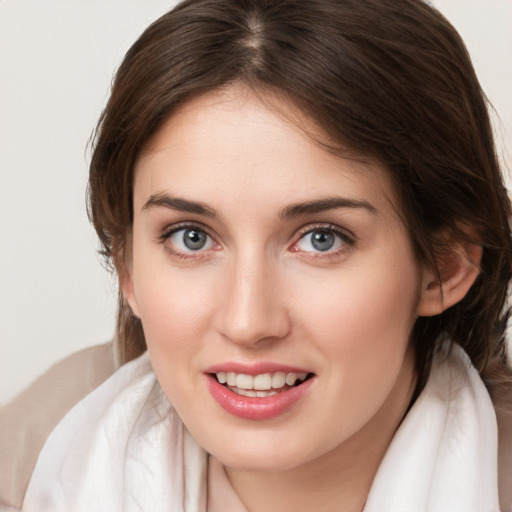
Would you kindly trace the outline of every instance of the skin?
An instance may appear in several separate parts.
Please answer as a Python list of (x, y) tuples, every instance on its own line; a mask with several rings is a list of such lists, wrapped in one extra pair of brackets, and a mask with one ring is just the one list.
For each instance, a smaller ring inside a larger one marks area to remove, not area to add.
[[(236, 492), (251, 511), (318, 510), (361, 510), (379, 464), (408, 407), (415, 382), (413, 355), (409, 340), (411, 328), (418, 314), (435, 314), (444, 308), (431, 273), (416, 264), (407, 231), (397, 213), (395, 194), (386, 170), (377, 164), (362, 164), (327, 153), (290, 120), (298, 115), (289, 108), (283, 117), (247, 90), (237, 87), (208, 94), (190, 101), (166, 122), (137, 161), (134, 188), (134, 217), (131, 254), (122, 282), (125, 298), (142, 321), (152, 364), (162, 388), (197, 442), (222, 463)], [(229, 361), (248, 363), (267, 361), (308, 369), (316, 379), (306, 395), (288, 411), (275, 418), (259, 421), (239, 418), (224, 411), (207, 390), (205, 368)], [(328, 198), (349, 199), (351, 205), (318, 211), (291, 211), (290, 206)], [(208, 234), (206, 246), (194, 252), (182, 244), (183, 225)], [(333, 234), (334, 248), (323, 252), (312, 246), (311, 231)], [(206, 210), (185, 211), (176, 198), (201, 204)]]

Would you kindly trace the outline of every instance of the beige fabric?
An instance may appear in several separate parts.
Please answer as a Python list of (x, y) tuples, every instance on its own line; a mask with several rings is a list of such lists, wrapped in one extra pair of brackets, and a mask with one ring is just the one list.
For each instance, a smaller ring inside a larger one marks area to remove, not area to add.
[(12, 401), (0, 409), (0, 510), (20, 509), (26, 488), (40, 451), (47, 437), (56, 425), (73, 406), (110, 376), (115, 370), (111, 342), (77, 352), (52, 367)]
[(510, 390), (493, 399), (496, 408), (498, 429), (498, 467), (499, 487), (500, 507), (503, 512), (512, 512), (512, 403), (511, 399), (512, 393)]
[[(26, 488), (39, 453), (48, 435), (68, 410), (113, 373), (115, 367), (111, 342), (86, 349), (70, 356), (54, 366), (9, 404), (0, 409), (0, 511), (20, 509)], [(512, 404), (507, 402), (497, 404), (499, 436), (499, 461), (500, 499), (502, 511), (512, 512)]]

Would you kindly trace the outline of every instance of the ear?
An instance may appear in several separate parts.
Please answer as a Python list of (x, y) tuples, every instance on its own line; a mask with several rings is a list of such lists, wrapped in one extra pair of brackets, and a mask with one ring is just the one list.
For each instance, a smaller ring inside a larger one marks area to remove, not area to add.
[(464, 238), (451, 239), (447, 244), (446, 252), (441, 255), (437, 261), (439, 275), (431, 268), (423, 268), (421, 278), (421, 294), (417, 312), (418, 316), (432, 316), (437, 315), (462, 300), (465, 296), (475, 281), (480, 271), (480, 265), (483, 251), (481, 246), (469, 241), (479, 239), (476, 229), (463, 226), (462, 231)]
[(128, 304), (134, 316), (140, 318), (137, 302), (135, 296), (133, 283), (133, 279), (131, 273), (131, 269), (125, 269), (119, 276), (119, 280), (121, 292), (124, 299)]
[(134, 316), (140, 318), (137, 302), (135, 297), (133, 280), (132, 247), (132, 241), (131, 230), (126, 236), (124, 249), (120, 250), (114, 260), (115, 267), (118, 275), (120, 290), (123, 298), (128, 304)]

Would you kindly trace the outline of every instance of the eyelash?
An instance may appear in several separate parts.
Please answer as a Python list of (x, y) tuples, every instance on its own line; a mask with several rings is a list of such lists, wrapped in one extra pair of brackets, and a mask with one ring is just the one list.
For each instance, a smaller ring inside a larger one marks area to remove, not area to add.
[[(333, 224), (309, 224), (299, 229), (294, 241), (288, 249), (292, 252), (301, 253), (301, 257), (312, 259), (326, 259), (336, 257), (347, 253), (356, 246), (356, 237), (347, 230)], [(199, 223), (180, 223), (166, 228), (158, 238), (158, 240), (172, 256), (181, 260), (194, 260), (201, 259), (205, 257), (204, 251), (199, 250), (187, 252), (176, 250), (171, 245), (166, 243), (175, 233), (184, 230), (194, 230), (205, 234), (216, 244), (214, 237), (210, 234), (208, 229)], [(316, 232), (332, 233), (340, 239), (342, 243), (341, 247), (333, 251), (318, 252), (302, 251), (296, 245), (309, 234)]]
[[(301, 256), (318, 260), (323, 259), (335, 258), (347, 253), (355, 247), (356, 243), (356, 238), (351, 232), (336, 225), (327, 223), (328, 224), (309, 224), (300, 229), (290, 249), (294, 252), (302, 252)], [(322, 251), (316, 252), (302, 251), (295, 246), (309, 234), (315, 233), (316, 232), (332, 233), (340, 239), (342, 243), (341, 247), (335, 250), (322, 252)]]
[(203, 251), (197, 251), (183, 252), (172, 248), (172, 245), (165, 243), (176, 233), (183, 230), (194, 230), (206, 234), (215, 244), (214, 237), (209, 232), (207, 228), (197, 223), (180, 223), (166, 228), (158, 238), (158, 241), (163, 244), (165, 248), (172, 256), (181, 260), (185, 260), (187, 261), (200, 259), (204, 257)]

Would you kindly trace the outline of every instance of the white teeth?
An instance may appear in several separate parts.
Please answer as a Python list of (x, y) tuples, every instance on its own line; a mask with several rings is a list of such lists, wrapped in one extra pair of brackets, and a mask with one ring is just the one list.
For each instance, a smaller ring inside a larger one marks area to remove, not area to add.
[(279, 373), (275, 373), (272, 377), (272, 388), (279, 388), (283, 387), (286, 383), (286, 374), (281, 372), (277, 372)]
[(236, 387), (230, 388), (232, 387), (228, 388), (239, 395), (250, 397), (257, 397), (262, 398), (275, 395), (279, 393), (278, 392), (273, 390), (267, 391), (259, 391), (243, 389)]
[(257, 390), (270, 390), (272, 387), (272, 375), (269, 373), (265, 374), (261, 374), (254, 377), (254, 379), (253, 388)]
[(302, 381), (306, 379), (307, 375), (307, 373), (298, 373), (300, 374), (292, 373), (288, 373), (286, 376), (286, 384), (290, 385), (290, 386), (294, 385), (297, 380), (301, 380)]
[(241, 393), (245, 396), (272, 396), (267, 392), (274, 389), (281, 389), (286, 385), (293, 386), (297, 380), (302, 381), (306, 379), (308, 373), (291, 373), (277, 372), (273, 374), (269, 373), (261, 374), (254, 376), (242, 373), (228, 372), (216, 372), (217, 380), (222, 384), (226, 384), (231, 388), (238, 388), (238, 390), (266, 392), (261, 395)]
[(253, 397), (257, 397), (257, 392), (253, 390), (245, 389), (237, 387), (238, 388), (235, 388), (237, 393), (244, 396)]
[(235, 386), (242, 389), (254, 389), (254, 379), (252, 376), (244, 374), (237, 374), (236, 378), (236, 382)]
[(296, 374), (290, 373), (289, 372), (286, 376), (286, 384), (290, 385), (290, 386), (294, 384), (296, 379)]

